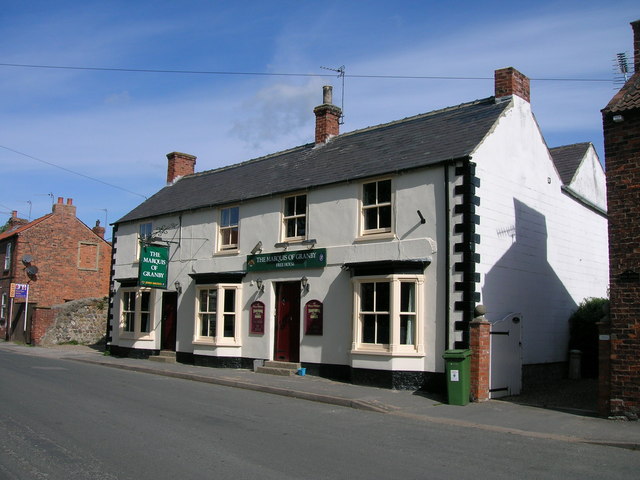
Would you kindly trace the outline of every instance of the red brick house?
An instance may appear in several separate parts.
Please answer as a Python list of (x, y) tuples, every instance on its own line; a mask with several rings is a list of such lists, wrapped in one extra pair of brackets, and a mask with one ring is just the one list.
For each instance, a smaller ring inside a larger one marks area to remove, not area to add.
[(635, 73), (602, 111), (604, 136), (607, 185), (609, 232), (610, 280), (610, 302), (609, 321), (603, 324), (600, 337), (601, 358), (599, 404), (600, 413), (604, 415), (622, 416), (637, 419), (640, 412), (640, 20), (631, 23), (634, 34), (634, 57)]
[[(0, 338), (37, 344), (51, 321), (51, 307), (72, 300), (90, 297), (103, 297), (108, 295), (111, 254), (111, 244), (104, 239), (105, 229), (97, 223), (92, 230), (76, 217), (76, 208), (70, 198), (64, 203), (60, 196), (51, 213), (30, 222), (17, 218), (17, 212), (13, 212), (7, 228), (0, 236)], [(12, 298), (11, 283), (29, 285), (27, 323), (25, 327), (25, 298)]]

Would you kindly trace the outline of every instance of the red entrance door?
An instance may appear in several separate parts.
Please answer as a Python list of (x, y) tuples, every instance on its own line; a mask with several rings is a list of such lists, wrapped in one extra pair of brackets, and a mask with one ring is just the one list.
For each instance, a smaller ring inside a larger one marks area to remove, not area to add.
[(283, 282), (277, 284), (276, 295), (277, 302), (276, 315), (275, 344), (275, 360), (291, 362), (299, 362), (300, 326), (300, 282)]
[(165, 350), (176, 351), (176, 322), (177, 304), (178, 296), (177, 292), (163, 292), (162, 305), (161, 332), (161, 349)]

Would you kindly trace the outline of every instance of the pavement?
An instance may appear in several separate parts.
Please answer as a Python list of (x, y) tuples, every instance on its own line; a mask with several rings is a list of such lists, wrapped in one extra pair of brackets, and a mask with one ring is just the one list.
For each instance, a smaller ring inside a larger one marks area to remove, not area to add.
[(123, 358), (107, 355), (97, 347), (66, 345), (51, 347), (35, 347), (0, 341), (0, 350), (19, 354), (87, 363), (96, 365), (256, 391), (277, 395), (401, 417), (426, 424), (442, 424), (572, 443), (592, 444), (636, 450), (640, 450), (640, 422), (617, 419), (596, 418), (591, 412), (579, 410), (557, 410), (501, 400), (492, 400), (460, 406), (447, 404), (445, 398), (419, 392), (403, 391), (361, 386), (308, 375), (287, 377), (255, 373), (251, 370), (223, 368), (201, 367), (178, 363), (164, 363), (143, 359)]

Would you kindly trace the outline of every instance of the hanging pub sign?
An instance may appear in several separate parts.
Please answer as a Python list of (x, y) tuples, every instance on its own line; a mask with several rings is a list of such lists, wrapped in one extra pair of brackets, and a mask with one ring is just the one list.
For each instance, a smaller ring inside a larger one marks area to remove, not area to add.
[(285, 270), (290, 269), (321, 268), (326, 266), (326, 249), (315, 249), (291, 252), (273, 253), (250, 255), (247, 256), (247, 271)]
[(265, 304), (260, 301), (256, 301), (251, 304), (250, 309), (250, 334), (264, 334), (265, 322)]
[(168, 247), (152, 245), (145, 245), (141, 247), (139, 267), (139, 274), (138, 279), (140, 287), (146, 287), (166, 289), (167, 285), (168, 269)]
[(323, 335), (323, 304), (318, 300), (311, 300), (305, 304), (304, 316), (305, 320), (305, 335)]

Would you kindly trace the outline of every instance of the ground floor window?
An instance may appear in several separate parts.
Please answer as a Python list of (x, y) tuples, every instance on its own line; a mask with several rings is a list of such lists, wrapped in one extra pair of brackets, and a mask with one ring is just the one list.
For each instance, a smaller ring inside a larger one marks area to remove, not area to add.
[(194, 342), (210, 343), (224, 345), (239, 345), (239, 322), (240, 314), (238, 310), (240, 302), (240, 284), (216, 284), (199, 286), (196, 293), (196, 320)]
[(423, 353), (422, 330), (421, 314), (422, 316), (421, 296), (423, 281), (422, 276), (408, 275), (391, 275), (376, 277), (354, 277), (354, 317), (353, 352)]
[(122, 332), (134, 337), (142, 337), (150, 335), (152, 328), (152, 291), (148, 289), (121, 289), (121, 317), (120, 326)]
[(3, 293), (1, 298), (0, 313), (0, 320), (6, 320), (7, 318), (8, 301), (8, 297), (7, 293)]

